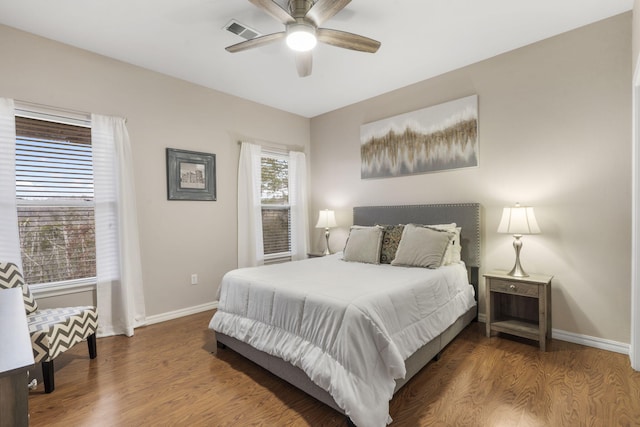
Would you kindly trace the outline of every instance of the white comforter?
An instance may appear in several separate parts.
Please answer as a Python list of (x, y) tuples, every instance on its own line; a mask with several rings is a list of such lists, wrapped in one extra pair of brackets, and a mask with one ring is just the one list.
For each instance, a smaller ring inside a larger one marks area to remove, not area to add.
[(234, 270), (225, 275), (221, 285), (218, 309), (210, 323), (209, 328), (245, 342), (260, 350), (283, 359), (300, 368), (319, 386), (330, 393), (336, 402), (357, 426), (383, 426), (390, 422), (389, 401), (393, 395), (396, 378), (403, 378), (406, 373), (404, 361), (416, 350), (446, 329), (462, 314), (475, 305), (473, 289), (468, 283), (466, 268), (461, 264), (443, 267), (435, 270), (346, 262), (337, 254), (332, 256), (267, 266)]

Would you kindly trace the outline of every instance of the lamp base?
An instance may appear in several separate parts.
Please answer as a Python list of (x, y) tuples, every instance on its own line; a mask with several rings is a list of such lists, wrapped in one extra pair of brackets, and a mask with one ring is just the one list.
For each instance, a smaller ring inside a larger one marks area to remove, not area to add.
[(325, 228), (326, 250), (323, 252), (323, 255), (331, 255), (331, 253), (329, 247), (329, 239), (330, 235), (329, 228)]
[(507, 274), (514, 277), (527, 277), (529, 276), (523, 269), (520, 263), (520, 256), (519, 258), (521, 248), (523, 243), (519, 240), (523, 235), (514, 235), (514, 240), (513, 245), (516, 253), (516, 257), (515, 264), (511, 271)]
[(522, 268), (519, 262), (519, 260), (517, 260), (515, 265), (512, 270), (508, 273), (506, 273), (510, 276), (517, 277), (527, 277), (529, 276)]

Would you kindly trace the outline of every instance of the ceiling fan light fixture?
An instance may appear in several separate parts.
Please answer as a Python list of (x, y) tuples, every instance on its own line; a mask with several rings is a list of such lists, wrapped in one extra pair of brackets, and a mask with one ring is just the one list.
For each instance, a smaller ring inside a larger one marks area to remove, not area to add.
[(315, 33), (315, 28), (309, 25), (297, 23), (299, 24), (292, 24), (287, 27), (287, 33), (286, 42), (289, 48), (295, 51), (304, 52), (311, 50), (317, 45), (317, 39)]

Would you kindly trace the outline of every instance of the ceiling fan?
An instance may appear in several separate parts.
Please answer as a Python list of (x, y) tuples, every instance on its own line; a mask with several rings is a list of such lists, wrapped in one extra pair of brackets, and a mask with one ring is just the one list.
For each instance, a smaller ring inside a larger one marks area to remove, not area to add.
[(286, 38), (287, 45), (295, 52), (295, 59), (297, 71), (300, 77), (305, 77), (311, 75), (312, 65), (312, 50), (318, 41), (319, 42), (342, 48), (364, 52), (375, 53), (380, 46), (380, 42), (363, 36), (333, 29), (319, 28), (319, 26), (344, 8), (352, 0), (288, 0), (289, 12), (272, 0), (248, 0), (253, 4), (286, 26), (285, 31), (261, 36), (229, 46), (225, 49), (232, 53), (238, 52), (266, 45)]

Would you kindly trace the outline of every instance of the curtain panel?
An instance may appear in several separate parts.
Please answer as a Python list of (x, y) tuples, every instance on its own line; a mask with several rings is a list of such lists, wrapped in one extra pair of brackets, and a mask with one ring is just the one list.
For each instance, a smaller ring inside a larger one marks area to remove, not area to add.
[(291, 216), (291, 254), (292, 260), (300, 260), (307, 258), (308, 239), (308, 218), (307, 195), (307, 176), (306, 157), (304, 153), (292, 151), (289, 154), (289, 176)]
[(144, 324), (146, 319), (142, 278), (133, 167), (133, 159), (129, 138), (124, 119), (92, 114), (92, 137), (94, 168), (94, 179), (97, 269), (97, 301), (99, 317), (98, 336), (121, 335), (133, 336), (134, 328)]
[(243, 142), (241, 146), (238, 173), (238, 268), (264, 265), (264, 253), (262, 227), (261, 200), (261, 158), (262, 150), (259, 145)]
[(15, 157), (16, 145), (15, 116), (15, 105), (13, 99), (0, 98), (0, 260), (4, 262), (13, 262), (22, 270), (18, 224), (16, 193), (16, 161)]

